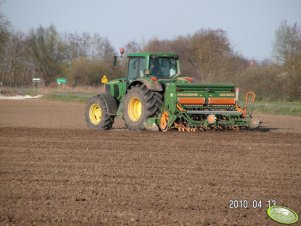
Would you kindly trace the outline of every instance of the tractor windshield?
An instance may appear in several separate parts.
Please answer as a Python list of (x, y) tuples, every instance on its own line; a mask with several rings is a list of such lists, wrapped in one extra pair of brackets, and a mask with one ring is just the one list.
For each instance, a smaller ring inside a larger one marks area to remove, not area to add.
[(160, 79), (168, 79), (176, 75), (177, 73), (177, 60), (173, 57), (154, 57), (150, 59), (150, 69), (151, 75), (153, 75)]

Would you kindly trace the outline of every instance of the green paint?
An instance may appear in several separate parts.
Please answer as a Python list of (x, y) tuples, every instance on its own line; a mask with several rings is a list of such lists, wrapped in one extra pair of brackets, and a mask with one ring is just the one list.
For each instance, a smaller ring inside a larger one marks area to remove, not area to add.
[[(128, 66), (127, 77), (115, 79), (108, 82), (106, 86), (106, 92), (110, 93), (115, 99), (118, 106), (117, 117), (122, 118), (124, 110), (123, 98), (131, 87), (143, 84), (150, 90), (157, 92), (164, 96), (164, 102), (160, 112), (157, 118), (148, 119), (148, 124), (160, 124), (160, 117), (164, 111), (168, 112), (169, 117), (167, 123), (168, 127), (172, 127), (175, 122), (184, 122), (185, 125), (192, 128), (212, 126), (210, 127), (246, 127), (251, 128), (250, 123), (251, 117), (249, 113), (244, 118), (242, 113), (237, 110), (235, 105), (239, 103), (235, 101), (236, 96), (235, 91), (236, 85), (228, 83), (191, 83), (188, 77), (181, 76), (180, 63), (179, 58), (175, 53), (169, 52), (144, 52), (140, 53), (131, 53), (127, 55), (128, 59)], [(198, 98), (204, 98), (205, 104), (196, 104), (182, 105), (177, 98), (187, 98), (191, 99)], [(218, 105), (209, 104), (209, 98), (223, 99), (223, 101), (232, 100), (232, 104), (216, 104)], [(206, 118), (213, 113), (216, 117), (216, 122), (210, 124)], [(154, 72), (153, 66), (156, 61), (158, 63), (160, 72)]]

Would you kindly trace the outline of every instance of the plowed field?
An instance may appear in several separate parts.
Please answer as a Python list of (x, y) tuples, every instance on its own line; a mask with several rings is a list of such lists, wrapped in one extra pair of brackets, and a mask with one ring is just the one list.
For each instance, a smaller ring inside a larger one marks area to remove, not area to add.
[(165, 133), (148, 131), (132, 132), (125, 129), (122, 122), (118, 121), (111, 131), (96, 131), (86, 129), (83, 117), (84, 104), (38, 100), (0, 100), (0, 225), (10, 224), (23, 225), (77, 225), (81, 224), (94, 225), (279, 225), (267, 217), (266, 212), (269, 202), (290, 207), (301, 215), (301, 117), (258, 115), (265, 128), (257, 131), (206, 132), (192, 133), (169, 132)]

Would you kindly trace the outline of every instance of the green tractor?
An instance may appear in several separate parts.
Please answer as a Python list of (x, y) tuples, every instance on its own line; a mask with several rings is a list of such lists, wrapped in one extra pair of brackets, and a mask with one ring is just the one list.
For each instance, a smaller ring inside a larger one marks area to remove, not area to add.
[(114, 79), (107, 83), (105, 92), (91, 98), (88, 102), (85, 109), (85, 118), (88, 128), (104, 130), (111, 129), (114, 122), (115, 117), (123, 119), (128, 129), (137, 131), (146, 129), (166, 131), (170, 129), (176, 129), (180, 131), (215, 130), (222, 130), (246, 128), (258, 128), (260, 122), (252, 117), (247, 108), (248, 99), (255, 100), (255, 95), (252, 91), (247, 93), (245, 106), (241, 108), (238, 102), (238, 88), (232, 84), (210, 83), (193, 83), (190, 77), (181, 76), (179, 57), (175, 53), (163, 52), (142, 52), (128, 54), (128, 74), (127, 78)]

